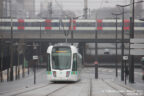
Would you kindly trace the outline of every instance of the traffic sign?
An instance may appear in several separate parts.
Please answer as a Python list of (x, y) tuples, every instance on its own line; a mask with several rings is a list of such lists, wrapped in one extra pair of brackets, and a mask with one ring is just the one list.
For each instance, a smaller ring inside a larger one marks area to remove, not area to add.
[(135, 39), (130, 39), (130, 43), (144, 43), (144, 39), (142, 38), (133, 38)]
[(128, 56), (123, 56), (123, 60), (128, 60)]
[(36, 54), (34, 57), (33, 55), (33, 60), (37, 60), (38, 58), (38, 56)]
[(131, 43), (130, 48), (144, 48), (144, 44), (132, 44)]
[(130, 55), (144, 55), (144, 49), (131, 49), (130, 51)]

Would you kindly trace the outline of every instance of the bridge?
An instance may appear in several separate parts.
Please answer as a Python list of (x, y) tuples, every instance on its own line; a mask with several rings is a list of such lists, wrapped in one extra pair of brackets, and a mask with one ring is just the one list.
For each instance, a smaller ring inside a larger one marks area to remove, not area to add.
[[(72, 42), (71, 38), (73, 38), (73, 42), (82, 42), (80, 41), (89, 42), (94, 42), (95, 34), (97, 31), (98, 39), (97, 37), (97, 42), (110, 43), (114, 43), (116, 38), (116, 28), (115, 26), (116, 24), (114, 19), (94, 20), (61, 20), (53, 19), (55, 20), (39, 19), (0, 19), (0, 38), (7, 39), (9, 39), (13, 34), (13, 39), (19, 39), (32, 40), (36, 40), (38, 39), (51, 41), (56, 42), (63, 42), (65, 39), (65, 33), (68, 34), (68, 41)], [(135, 38), (143, 38), (144, 26), (144, 21), (136, 20), (135, 21)], [(130, 31), (130, 21), (126, 19), (125, 21), (124, 19), (124, 28), (125, 34), (124, 34), (125, 39), (129, 39)], [(118, 41), (122, 40), (121, 39), (121, 29), (122, 29), (121, 25), (122, 20), (119, 19), (117, 25), (118, 23), (117, 31), (118, 29)], [(11, 31), (12, 29), (12, 33), (11, 35)]]

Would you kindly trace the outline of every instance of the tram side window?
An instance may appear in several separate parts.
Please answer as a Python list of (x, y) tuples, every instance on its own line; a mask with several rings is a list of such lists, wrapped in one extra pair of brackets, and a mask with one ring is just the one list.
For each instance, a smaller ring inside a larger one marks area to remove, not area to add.
[(77, 71), (77, 54), (74, 54), (73, 57), (73, 66), (72, 71)]
[(50, 62), (50, 54), (48, 54), (48, 60), (47, 67), (47, 71), (51, 71)]

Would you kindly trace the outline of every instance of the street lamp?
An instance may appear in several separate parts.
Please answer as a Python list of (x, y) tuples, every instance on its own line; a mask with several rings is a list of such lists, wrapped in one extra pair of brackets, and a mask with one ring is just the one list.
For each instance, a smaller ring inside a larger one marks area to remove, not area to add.
[(11, 24), (11, 42), (10, 47), (11, 45), (11, 50), (10, 63), (10, 81), (13, 81), (13, 22), (11, 8), (12, 10), (12, 4), (11, 3), (12, 1), (11, 0), (9, 1), (10, 3), (10, 10)]
[[(124, 54), (124, 7), (125, 7), (127, 6), (118, 5), (116, 6), (122, 7), (122, 11), (123, 9), (122, 14), (122, 42), (121, 40), (122, 46), (121, 54), (122, 56), (120, 57), (123, 58)], [(121, 80), (124, 81), (124, 64), (123, 59), (120, 60), (122, 60), (121, 71)]]
[(66, 15), (69, 19), (70, 21), (69, 26), (69, 30), (67, 31), (65, 31), (64, 27), (65, 27), (63, 22), (62, 21), (61, 19), (60, 21), (62, 24), (63, 29), (66, 41), (67, 44), (67, 39), (70, 31), (71, 33), (71, 43), (73, 46), (73, 25), (74, 27), (73, 20), (75, 19), (79, 19), (77, 18), (81, 17), (85, 15), (81, 15), (76, 17), (71, 17), (67, 15)]
[(71, 17), (70, 20), (71, 25), (70, 23), (71, 34), (72, 44), (73, 46), (73, 26), (74, 26), (73, 21), (74, 19), (78, 19), (78, 18), (86, 15), (82, 15), (75, 17)]
[[(98, 36), (97, 25), (97, 21), (95, 24), (95, 36), (94, 41), (95, 39), (94, 43), (95, 41), (95, 78), (98, 79), (98, 44), (96, 43), (98, 43), (97, 39), (98, 41)], [(96, 19), (97, 19), (97, 18), (96, 17)]]
[(38, 63), (37, 60), (38, 60), (37, 49), (38, 44), (37, 43), (33, 43), (33, 62), (34, 60), (33, 66), (34, 78), (34, 84), (36, 84), (36, 67)]
[(120, 14), (121, 16), (121, 13), (117, 14), (119, 13), (112, 13), (112, 16), (113, 14), (116, 18), (116, 24), (115, 22), (116, 26), (116, 37), (115, 35), (116, 39), (116, 57), (115, 61), (116, 73), (116, 78), (118, 75), (118, 65), (117, 62), (118, 64), (117, 57), (118, 57), (117, 54), (117, 42), (118, 38), (117, 33), (117, 19), (119, 18), (117, 18)]
[(3, 81), (3, 59), (4, 51), (3, 53), (4, 50), (3, 45), (4, 47), (3, 40), (3, 35), (1, 38), (1, 45), (0, 43), (1, 47), (1, 51), (0, 58), (1, 56), (0, 68), (1, 68), (0, 71), (0, 77), (2, 83)]
[[(123, 7), (123, 18), (124, 16), (124, 7), (126, 7), (132, 5), (133, 7), (132, 8), (132, 12), (131, 25), (130, 32), (131, 30), (130, 38), (134, 38), (134, 12), (135, 14), (134, 8), (135, 10), (134, 5), (136, 3), (140, 3), (144, 2), (144, 1), (139, 1), (135, 2), (135, 0), (133, 0), (133, 3), (126, 5), (118, 5), (116, 6)], [(130, 58), (131, 62), (131, 64), (129, 64), (130, 69), (129, 67), (130, 70), (129, 73), (130, 73), (129, 77), (129, 81), (132, 83), (134, 83), (134, 58), (133, 54)], [(121, 72), (122, 73), (121, 78), (123, 81), (124, 79), (124, 74), (123, 70), (124, 72), (123, 68)], [(123, 60), (121, 61), (123, 62)], [(121, 64), (123, 65), (123, 63)], [(123, 26), (123, 25), (122, 24), (122, 26)], [(122, 41), (123, 41), (123, 40), (122, 39)], [(122, 51), (122, 53), (123, 53), (123, 52)]]
[[(39, 51), (40, 59), (39, 62), (41, 66), (41, 58), (43, 58), (41, 57), (41, 46), (42, 44), (41, 43), (42, 41), (41, 40), (42, 40), (42, 32), (41, 33), (42, 21), (41, 20), (39, 21), (39, 25), (40, 25), (40, 40), (39, 40), (39, 44), (40, 44), (40, 51)], [(41, 19), (41, 18), (40, 18)]]

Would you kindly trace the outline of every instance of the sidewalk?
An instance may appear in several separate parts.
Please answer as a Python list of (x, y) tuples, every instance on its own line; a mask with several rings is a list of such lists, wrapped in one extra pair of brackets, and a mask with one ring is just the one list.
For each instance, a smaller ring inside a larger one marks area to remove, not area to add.
[[(34, 80), (33, 71), (31, 71), (29, 75), (27, 73), (26, 76), (23, 78), (21, 78), (17, 80), (15, 80), (11, 82), (4, 82), (0, 83), (0, 96), (1, 96), (1, 94), (12, 92), (17, 90), (26, 89), (30, 87), (34, 86)], [(47, 81), (46, 76), (46, 70), (44, 69), (40, 69), (36, 71), (36, 85), (41, 84)]]
[(114, 82), (122, 86), (124, 86), (130, 89), (137, 90), (137, 91), (142, 90), (144, 91), (144, 81), (142, 82), (143, 81), (139, 82), (136, 80), (135, 79), (135, 83), (129, 83), (128, 77), (127, 79), (126, 83), (127, 82), (125, 86), (125, 81), (121, 81), (121, 78), (119, 77), (117, 78), (115, 78)]
[(124, 85), (123, 86), (117, 83), (112, 80), (94, 79), (96, 80), (91, 81), (93, 82), (92, 85), (93, 85), (92, 96), (144, 96), (144, 91), (142, 90), (136, 90), (128, 87)]

